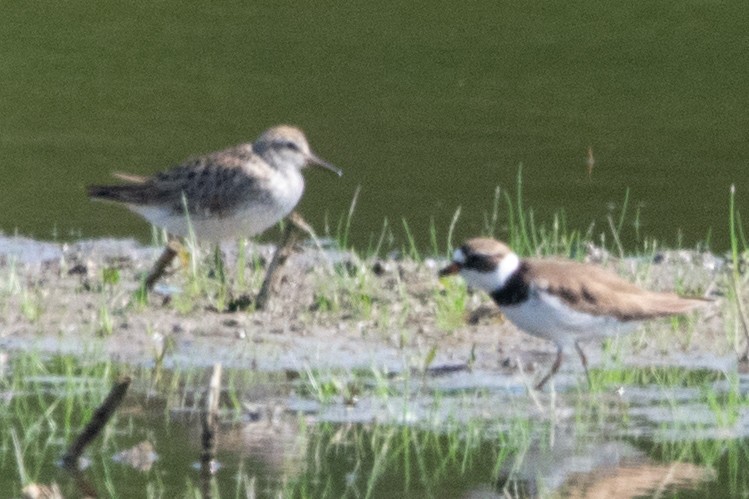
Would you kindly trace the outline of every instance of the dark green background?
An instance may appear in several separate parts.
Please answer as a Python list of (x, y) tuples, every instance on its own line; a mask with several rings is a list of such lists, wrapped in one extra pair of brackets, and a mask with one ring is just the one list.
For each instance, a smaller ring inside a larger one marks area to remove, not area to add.
[[(311, 170), (301, 211), (322, 233), (326, 215), (335, 224), (347, 211), (357, 185), (362, 191), (352, 225), (353, 244), (364, 247), (387, 218), (402, 238), (401, 217), (405, 217), (420, 245), (428, 246), (428, 225), (433, 218), (442, 243), (455, 208), (463, 206), (456, 238), (477, 234), (498, 185), (513, 191), (518, 165), (522, 163), (526, 202), (542, 221), (564, 208), (570, 227), (584, 230), (594, 220), (598, 231), (606, 230), (605, 217), (630, 188), (630, 222), (640, 207), (641, 233), (676, 245), (680, 232), (688, 246), (705, 238), (712, 226), (712, 247), (726, 248), (729, 185), (737, 185), (739, 207), (748, 206), (749, 44), (745, 3), (704, 1), (445, 2), (225, 2), (214, 5), (178, 2), (0, 1), (0, 230), (48, 239), (113, 235), (148, 238), (148, 224), (121, 208), (88, 202), (84, 194), (85, 184), (110, 181), (110, 171), (155, 172), (193, 155), (254, 139), (266, 127), (285, 122), (302, 126), (318, 154), (346, 170), (342, 179)], [(589, 145), (597, 158), (591, 181), (587, 176), (585, 160)], [(634, 230), (624, 232), (630, 247)]]

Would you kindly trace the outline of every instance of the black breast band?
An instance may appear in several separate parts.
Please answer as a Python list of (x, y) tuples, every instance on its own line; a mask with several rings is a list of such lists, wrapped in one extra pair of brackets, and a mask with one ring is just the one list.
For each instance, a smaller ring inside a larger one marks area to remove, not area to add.
[(525, 264), (521, 263), (520, 267), (512, 274), (503, 287), (492, 292), (490, 295), (499, 306), (514, 305), (524, 301), (528, 298), (529, 292), (529, 287), (523, 276), (527, 271)]

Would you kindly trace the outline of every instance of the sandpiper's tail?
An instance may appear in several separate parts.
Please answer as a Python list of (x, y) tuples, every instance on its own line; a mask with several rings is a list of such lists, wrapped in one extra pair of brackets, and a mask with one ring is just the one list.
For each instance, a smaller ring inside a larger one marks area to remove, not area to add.
[(114, 176), (130, 183), (127, 184), (115, 185), (95, 185), (87, 186), (86, 189), (88, 196), (93, 199), (125, 203), (143, 203), (146, 192), (145, 185), (148, 179), (145, 177), (115, 172)]
[(87, 194), (92, 199), (117, 202), (124, 203), (139, 204), (144, 201), (144, 189), (142, 185), (92, 185), (86, 187)]

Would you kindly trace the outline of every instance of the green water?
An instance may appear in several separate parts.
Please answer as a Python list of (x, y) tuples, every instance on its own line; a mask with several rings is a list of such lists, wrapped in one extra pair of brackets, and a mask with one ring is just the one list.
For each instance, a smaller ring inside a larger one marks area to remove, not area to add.
[[(615, 405), (604, 391), (592, 397), (560, 393), (558, 412), (551, 420), (536, 417), (541, 407), (521, 409), (531, 399), (524, 393), (509, 393), (461, 384), (462, 390), (397, 392), (395, 379), (389, 396), (364, 390), (358, 403), (348, 407), (336, 398), (324, 403), (300, 396), (301, 380), (289, 381), (286, 374), (225, 370), (216, 457), (220, 466), (214, 476), (202, 479), (196, 466), (201, 452), (199, 408), (208, 373), (201, 369), (156, 373), (147, 369), (61, 357), (47, 359), (15, 352), (0, 377), (0, 497), (19, 497), (21, 488), (29, 483), (58, 484), (66, 497), (81, 497), (87, 489), (105, 497), (202, 497), (200, 491), (213, 490), (212, 497), (567, 497), (603, 491), (612, 478), (619, 478), (618, 492), (629, 496), (706, 497), (747, 497), (747, 434), (741, 423), (747, 415), (745, 384), (739, 393), (741, 404), (726, 410), (736, 416), (715, 426), (709, 413), (678, 386), (629, 385), (623, 390), (641, 393)], [(133, 383), (113, 419), (84, 452), (85, 469), (77, 476), (59, 467), (59, 460), (106, 395), (118, 371), (133, 373)], [(145, 440), (152, 445), (156, 460), (142, 460), (143, 469), (136, 469), (114, 457)], [(716, 403), (725, 402), (721, 383), (699, 384), (717, 396)], [(273, 425), (262, 414), (272, 405), (281, 409)], [(683, 421), (671, 419), (681, 411), (688, 415)], [(574, 407), (576, 414), (568, 419), (563, 414)], [(384, 406), (394, 409), (383, 421)], [(673, 396), (684, 397), (679, 404), (673, 406)]]
[[(401, 217), (407, 220), (418, 243), (427, 247), (432, 218), (442, 242), (454, 210), (463, 207), (456, 238), (479, 233), (497, 185), (512, 190), (518, 166), (522, 162), (526, 201), (542, 221), (563, 208), (570, 227), (585, 230), (592, 221), (603, 232), (608, 211), (618, 207), (630, 187), (630, 222), (639, 214), (639, 236), (655, 237), (668, 244), (693, 244), (709, 236), (714, 249), (727, 248), (728, 186), (737, 183), (739, 209), (748, 216), (749, 44), (745, 21), (746, 5), (740, 2), (695, 1), (453, 2), (269, 2), (205, 4), (171, 2), (4, 2), (0, 3), (0, 230), (47, 238), (121, 236), (149, 237), (148, 225), (122, 208), (89, 203), (83, 192), (85, 184), (108, 181), (111, 170), (150, 174), (191, 156), (255, 138), (264, 128), (284, 121), (303, 127), (318, 154), (346, 170), (341, 180), (312, 170), (300, 211), (322, 233), (326, 216), (333, 226), (347, 211), (357, 185), (362, 188), (350, 235), (356, 246), (365, 246), (387, 218), (400, 238)], [(634, 246), (638, 232), (629, 224), (624, 234), (626, 246)], [(596, 162), (589, 179), (586, 159), (591, 146)]]

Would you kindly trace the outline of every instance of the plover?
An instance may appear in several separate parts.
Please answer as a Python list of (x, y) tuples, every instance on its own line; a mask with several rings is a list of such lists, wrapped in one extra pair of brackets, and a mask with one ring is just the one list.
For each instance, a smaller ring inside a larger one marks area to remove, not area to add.
[(471, 287), (480, 289), (489, 294), (507, 318), (520, 329), (532, 335), (552, 341), (557, 346), (557, 355), (550, 371), (535, 387), (539, 390), (560, 369), (565, 349), (574, 346), (580, 357), (589, 381), (586, 358), (579, 343), (586, 340), (601, 339), (632, 329), (639, 321), (686, 313), (710, 300), (682, 297), (672, 293), (664, 293), (645, 290), (604, 269), (593, 265), (562, 259), (521, 259), (504, 243), (488, 238), (473, 238), (454, 251), (452, 262), (438, 273), (442, 276), (459, 273)]

